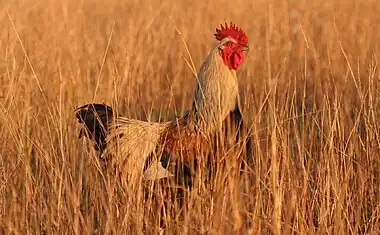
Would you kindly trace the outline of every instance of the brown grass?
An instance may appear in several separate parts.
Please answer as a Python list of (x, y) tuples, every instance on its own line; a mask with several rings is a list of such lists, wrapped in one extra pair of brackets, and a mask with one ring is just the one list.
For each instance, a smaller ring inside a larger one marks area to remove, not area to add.
[[(213, 44), (213, 32), (218, 23), (234, 21), (248, 33), (252, 50), (238, 73), (245, 115), (253, 130), (255, 159), (251, 170), (242, 176), (227, 175), (211, 193), (203, 190), (193, 192), (189, 209), (179, 217), (172, 217), (179, 211), (178, 206), (166, 219), (166, 233), (253, 234), (380, 234), (380, 138), (379, 134), (380, 76), (378, 69), (378, 58), (380, 51), (380, 2), (376, 0), (356, 1), (289, 0), (179, 1), (157, 1), (39, 0), (4, 1), (0, 6), (0, 146), (0, 232), (12, 234), (75, 234), (93, 232), (115, 234), (155, 234), (159, 229), (158, 211), (140, 195), (132, 195), (99, 174), (94, 153), (81, 141), (77, 139), (78, 131), (73, 112), (75, 107), (92, 101), (112, 104), (124, 115), (135, 118), (168, 119), (175, 109), (180, 113), (190, 105), (194, 84), (191, 70), (184, 60), (189, 60), (181, 38), (185, 40), (197, 69)], [(107, 192), (102, 183), (108, 183)]]

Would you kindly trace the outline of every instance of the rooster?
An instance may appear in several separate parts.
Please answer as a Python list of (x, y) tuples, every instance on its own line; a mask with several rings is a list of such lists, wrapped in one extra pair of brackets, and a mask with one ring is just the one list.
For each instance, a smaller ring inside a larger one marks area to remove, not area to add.
[[(169, 122), (155, 123), (115, 116), (110, 106), (99, 104), (89, 104), (79, 107), (76, 111), (76, 118), (86, 127), (81, 132), (80, 137), (85, 133), (95, 142), (95, 149), (99, 151), (102, 160), (111, 158), (112, 164), (116, 166), (121, 174), (127, 174), (123, 178), (131, 183), (142, 178), (149, 179), (158, 179), (180, 174), (175, 170), (168, 169), (171, 162), (182, 161), (181, 174), (190, 176), (193, 171), (193, 163), (197, 161), (199, 157), (211, 151), (212, 147), (210, 139), (223, 129), (231, 129), (222, 127), (228, 124), (239, 135), (243, 128), (243, 120), (239, 105), (238, 80), (235, 72), (245, 59), (243, 52), (248, 50), (248, 36), (235, 24), (227, 24), (216, 30), (215, 37), (218, 42), (205, 59), (196, 77), (195, 92), (192, 107), (181, 117)], [(182, 183), (192, 186), (191, 177), (185, 177)]]

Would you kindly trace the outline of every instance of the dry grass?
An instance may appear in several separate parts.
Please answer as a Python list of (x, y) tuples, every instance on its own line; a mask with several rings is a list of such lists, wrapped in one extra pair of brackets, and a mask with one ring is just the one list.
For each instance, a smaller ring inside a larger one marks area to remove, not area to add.
[(92, 233), (95, 229), (101, 234), (153, 234), (159, 231), (158, 211), (140, 195), (132, 195), (98, 173), (95, 156), (78, 137), (78, 130), (73, 113), (74, 107), (94, 101), (114, 104), (121, 113), (134, 118), (168, 119), (175, 110), (181, 113), (190, 104), (194, 84), (191, 70), (184, 60), (189, 59), (177, 29), (181, 32), (197, 69), (214, 42), (213, 35), (214, 27), (225, 20), (235, 22), (247, 32), (252, 50), (238, 74), (246, 118), (253, 127), (255, 162), (250, 171), (242, 176), (226, 175), (213, 192), (201, 191), (193, 193), (189, 210), (177, 218), (168, 215), (166, 233), (255, 234), (376, 234), (380, 233), (380, 164), (379, 107), (380, 75), (378, 71), (378, 58), (380, 51), (380, 2), (376, 0), (356, 1), (289, 0), (255, 1), (244, 0), (226, 1), (154, 1), (40, 0), (17, 0), (3, 2), (0, 7), (0, 138), (0, 231), (12, 234), (67, 234)]

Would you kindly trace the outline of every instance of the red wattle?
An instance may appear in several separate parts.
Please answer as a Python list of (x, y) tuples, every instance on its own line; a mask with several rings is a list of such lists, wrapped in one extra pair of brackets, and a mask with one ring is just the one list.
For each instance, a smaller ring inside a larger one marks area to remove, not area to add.
[(233, 52), (225, 50), (222, 50), (220, 54), (223, 60), (225, 65), (231, 70), (236, 70), (243, 62), (245, 58), (245, 57), (242, 53), (242, 52), (237, 51)]

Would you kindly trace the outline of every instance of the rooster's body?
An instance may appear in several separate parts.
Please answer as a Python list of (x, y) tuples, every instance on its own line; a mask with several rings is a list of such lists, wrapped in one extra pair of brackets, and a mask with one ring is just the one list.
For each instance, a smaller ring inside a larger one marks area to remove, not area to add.
[(171, 171), (169, 165), (173, 162), (179, 161), (186, 165), (187, 174), (191, 174), (193, 163), (197, 161), (199, 157), (209, 153), (213, 148), (210, 141), (223, 129), (227, 130), (235, 136), (242, 128), (242, 117), (239, 106), (238, 82), (235, 69), (244, 61), (244, 55), (241, 53), (248, 42), (244, 33), (232, 24), (230, 28), (222, 26), (222, 30), (217, 30), (216, 38), (220, 41), (211, 51), (204, 61), (197, 76), (196, 81), (194, 100), (192, 108), (186, 112), (183, 117), (170, 122), (154, 123), (120, 117), (116, 117), (109, 106), (96, 104), (85, 105), (77, 109), (77, 117), (87, 128), (90, 137), (94, 140), (102, 158), (107, 158), (111, 155), (112, 161), (123, 174), (127, 174), (126, 179), (132, 181), (141, 179), (141, 175), (148, 179), (156, 179), (166, 177), (176, 173)]

